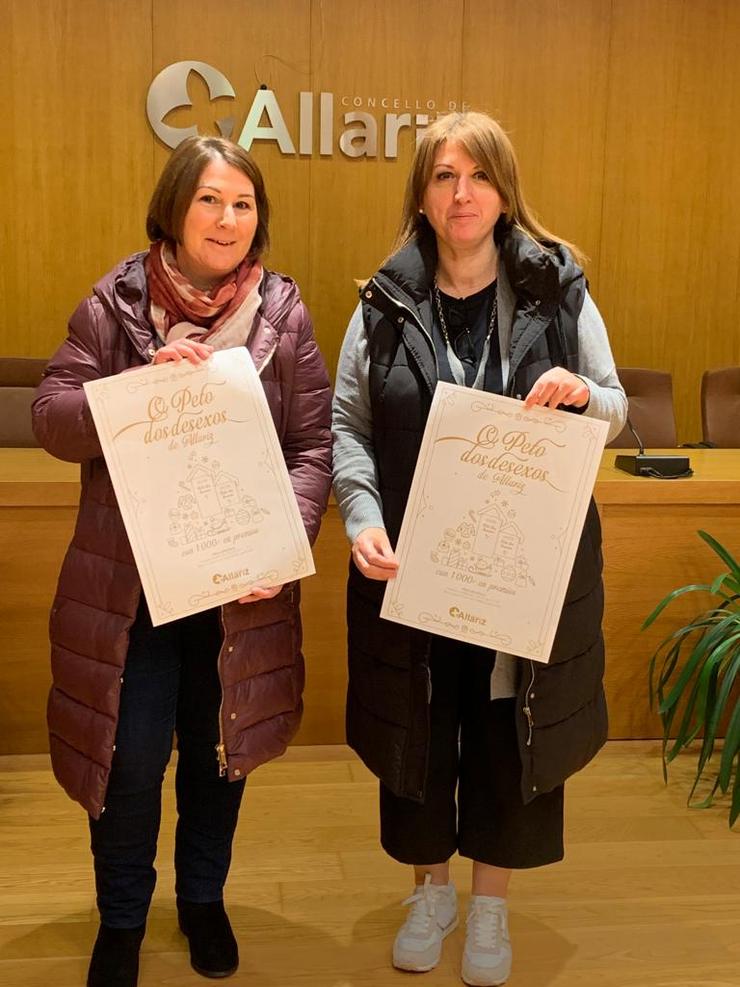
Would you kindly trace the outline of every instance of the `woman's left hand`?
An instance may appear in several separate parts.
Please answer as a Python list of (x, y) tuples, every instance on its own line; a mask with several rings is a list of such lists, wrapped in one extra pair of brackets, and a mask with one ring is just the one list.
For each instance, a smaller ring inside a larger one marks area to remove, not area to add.
[(213, 346), (187, 337), (183, 337), (158, 349), (152, 360), (152, 365), (157, 365), (166, 362), (181, 362), (185, 360), (196, 366), (207, 360), (214, 350)]
[(238, 599), (239, 604), (252, 603), (273, 598), (279, 594), (283, 587), (283, 583), (279, 585), (267, 588), (263, 587), (254, 587), (248, 595)]
[(560, 405), (580, 407), (586, 406), (590, 399), (590, 391), (588, 385), (579, 377), (560, 367), (553, 367), (541, 375), (535, 383), (524, 401), (524, 408), (528, 410), (535, 406), (541, 406), (555, 409)]

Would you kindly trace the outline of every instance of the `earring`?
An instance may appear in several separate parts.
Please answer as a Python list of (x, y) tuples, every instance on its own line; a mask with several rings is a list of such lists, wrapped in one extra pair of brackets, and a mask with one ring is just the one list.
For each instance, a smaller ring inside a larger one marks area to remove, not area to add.
[(424, 210), (423, 208), (419, 208), (418, 211), (419, 214), (424, 215)]

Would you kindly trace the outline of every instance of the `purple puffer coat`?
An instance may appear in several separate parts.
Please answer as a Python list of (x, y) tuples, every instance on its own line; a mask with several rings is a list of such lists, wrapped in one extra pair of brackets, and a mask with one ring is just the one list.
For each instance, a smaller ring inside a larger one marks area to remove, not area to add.
[[(81, 463), (81, 500), (74, 536), (63, 563), (50, 620), (53, 683), (48, 704), (51, 758), (55, 775), (68, 794), (97, 819), (103, 810), (117, 727), (119, 701), (130, 629), (139, 605), (141, 585), (82, 384), (149, 363), (154, 353), (153, 331), (147, 317), (148, 297), (142, 252), (128, 258), (95, 286), (92, 296), (82, 301), (70, 320), (69, 335), (50, 362), (33, 405), (34, 431), (41, 445), (59, 459)], [(221, 731), (229, 780), (241, 779), (255, 767), (282, 753), (300, 725), (304, 676), (298, 584), (290, 584), (274, 599), (243, 605), (234, 602), (221, 607), (224, 638), (218, 661), (222, 688)], [(309, 539), (314, 542), (327, 502), (331, 479), (330, 385), (308, 314), (295, 283), (287, 277), (266, 271), (260, 288), (262, 303), (247, 345), (261, 378)]]

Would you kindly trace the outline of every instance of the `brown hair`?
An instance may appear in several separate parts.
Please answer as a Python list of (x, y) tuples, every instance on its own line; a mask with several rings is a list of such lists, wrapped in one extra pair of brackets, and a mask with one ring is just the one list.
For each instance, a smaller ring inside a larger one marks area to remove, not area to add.
[(438, 117), (426, 128), (417, 145), (406, 187), (401, 221), (394, 249), (399, 249), (412, 239), (431, 231), (427, 217), (419, 212), (426, 188), (432, 176), (434, 161), (439, 147), (448, 140), (460, 144), (471, 158), (483, 168), (504, 202), (507, 222), (517, 227), (545, 249), (549, 243), (560, 243), (568, 247), (578, 263), (582, 264), (586, 258), (576, 246), (554, 235), (538, 222), (526, 202), (520, 184), (517, 160), (511, 141), (499, 123), (484, 113), (469, 111), (451, 113)]
[(174, 151), (163, 170), (150, 200), (146, 222), (147, 235), (151, 241), (166, 239), (177, 243), (181, 242), (185, 216), (191, 204), (201, 175), (208, 164), (219, 156), (244, 174), (254, 185), (258, 221), (253, 241), (247, 257), (254, 261), (269, 249), (269, 204), (261, 171), (249, 153), (239, 145), (222, 138), (193, 136), (182, 141)]

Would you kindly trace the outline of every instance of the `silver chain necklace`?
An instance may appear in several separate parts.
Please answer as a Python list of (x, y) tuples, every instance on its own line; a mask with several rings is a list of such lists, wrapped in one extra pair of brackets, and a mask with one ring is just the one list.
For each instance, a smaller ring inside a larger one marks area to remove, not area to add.
[[(445, 343), (447, 356), (455, 382), (461, 386), (466, 386), (464, 369), (458, 356), (452, 347), (447, 326), (442, 307), (439, 287), (436, 276), (433, 283), (433, 292), (441, 330)], [(482, 389), (485, 373), (490, 351), (490, 341), (497, 324), (497, 292), (495, 284), (492, 308), (488, 328), (480, 361), (478, 365), (475, 379), (471, 385), (472, 389)], [(470, 330), (466, 328), (465, 330), (470, 337)]]

